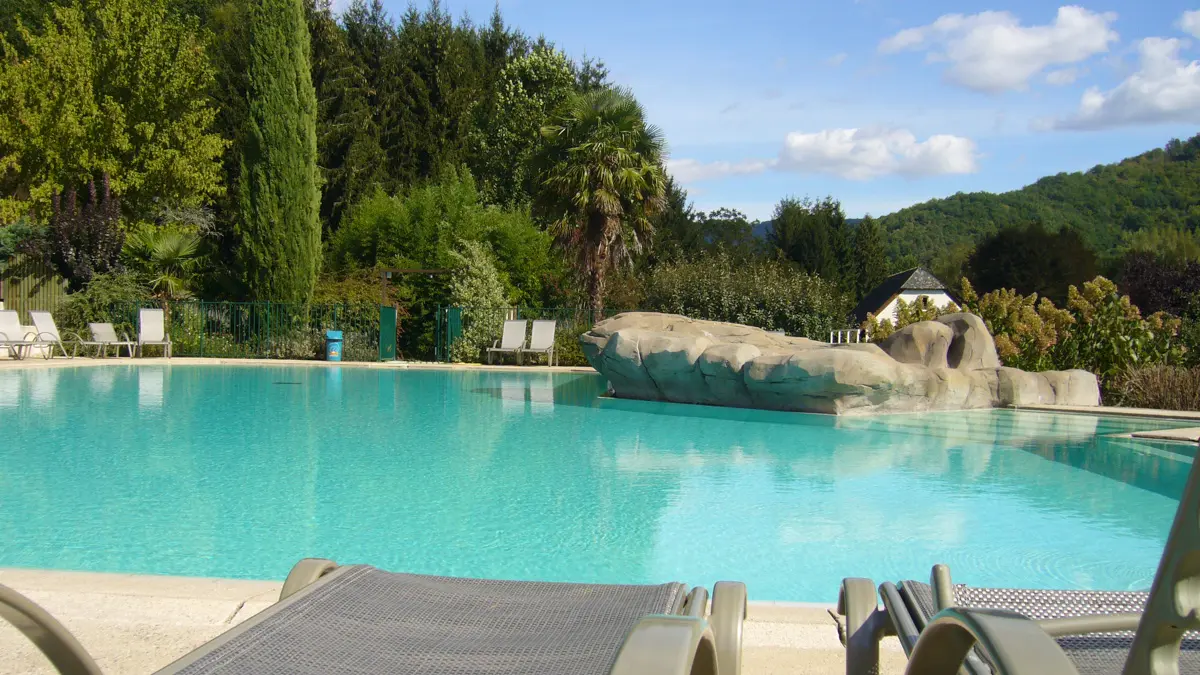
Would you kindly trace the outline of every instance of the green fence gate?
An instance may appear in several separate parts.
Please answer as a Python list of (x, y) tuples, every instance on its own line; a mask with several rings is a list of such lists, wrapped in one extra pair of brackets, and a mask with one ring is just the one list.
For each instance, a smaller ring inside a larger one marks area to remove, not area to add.
[(397, 308), (393, 306), (380, 306), (379, 331), (379, 361), (391, 361), (396, 359), (397, 333)]

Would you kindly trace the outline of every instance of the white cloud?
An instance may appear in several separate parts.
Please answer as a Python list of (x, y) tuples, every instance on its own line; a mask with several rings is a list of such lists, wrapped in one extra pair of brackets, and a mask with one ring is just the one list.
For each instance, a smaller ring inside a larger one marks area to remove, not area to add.
[(788, 134), (777, 159), (749, 159), (737, 162), (722, 161), (704, 162), (693, 159), (672, 159), (667, 162), (667, 169), (676, 179), (685, 184), (734, 176), (759, 174), (771, 170), (809, 174), (826, 174), (853, 180), (864, 180), (889, 175), (898, 175), (912, 178), (925, 176), (972, 173), (977, 170), (978, 155), (975, 143), (969, 138), (950, 135), (934, 135), (921, 142), (910, 131), (899, 129), (831, 129), (813, 133), (792, 132)]
[(1137, 124), (1149, 124), (1169, 122), (1200, 123), (1200, 61), (1186, 62), (1178, 56), (1183, 43), (1178, 39), (1146, 38), (1139, 42), (1140, 68), (1111, 90), (1106, 93), (1094, 86), (1083, 94), (1078, 112), (1072, 116), (1052, 121), (1046, 126), (1062, 129), (1095, 129)]
[(770, 167), (771, 162), (767, 160), (746, 160), (739, 162), (718, 161), (712, 162), (702, 162), (697, 159), (672, 159), (667, 161), (667, 170), (679, 181), (686, 184), (738, 175), (745, 175), (762, 173)]
[(1059, 7), (1053, 24), (1022, 26), (1016, 16), (1004, 11), (988, 11), (972, 15), (950, 14), (941, 16), (930, 25), (902, 30), (879, 44), (879, 51), (886, 54), (912, 50), (926, 50), (926, 62), (946, 62), (945, 78), (951, 82), (975, 90), (993, 92), (1024, 89), (1033, 77), (1051, 67), (1075, 64), (1108, 50), (1110, 44), (1119, 38), (1109, 25), (1117, 18), (1115, 13), (1095, 13), (1078, 6)]
[(848, 58), (848, 54), (844, 52), (841, 52), (830, 57), (824, 60), (825, 64), (831, 67), (838, 67)]
[(832, 129), (814, 133), (788, 133), (776, 167), (788, 171), (830, 174), (853, 180), (864, 180), (886, 175), (919, 176), (972, 173), (976, 171), (978, 156), (974, 142), (967, 138), (949, 135), (934, 135), (920, 142), (909, 130)]
[(1200, 38), (1200, 10), (1193, 10), (1191, 11), (1185, 11), (1180, 18), (1177, 24), (1184, 32), (1188, 33), (1194, 37)]
[(1081, 74), (1079, 69), (1074, 67), (1069, 67), (1046, 72), (1045, 80), (1048, 84), (1056, 86), (1063, 86), (1071, 84), (1075, 82)]

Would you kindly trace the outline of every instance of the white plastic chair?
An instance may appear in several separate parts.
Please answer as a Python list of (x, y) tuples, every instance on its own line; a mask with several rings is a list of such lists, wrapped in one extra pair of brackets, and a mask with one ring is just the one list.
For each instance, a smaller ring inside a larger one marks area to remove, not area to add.
[(128, 335), (122, 334), (119, 338), (112, 323), (89, 323), (88, 327), (92, 337), (91, 341), (80, 341), (78, 346), (97, 346), (97, 357), (107, 357), (107, 347), (112, 346), (116, 347), (116, 353), (119, 358), (121, 346), (125, 346), (131, 359), (134, 355), (136, 343), (129, 339)]
[(33, 347), (44, 344), (36, 339), (36, 334), (25, 330), (21, 325), (17, 311), (13, 310), (0, 310), (0, 347), (6, 348), (12, 357), (19, 360)]
[(139, 356), (144, 356), (144, 347), (148, 345), (159, 345), (163, 347), (165, 356), (170, 359), (172, 347), (171, 341), (165, 330), (165, 316), (162, 309), (140, 309), (139, 314), (139, 330), (137, 344), (137, 352)]
[[(62, 342), (61, 336), (51, 313), (47, 311), (31, 311), (29, 313), (37, 333), (36, 340), (45, 343), (48, 347), (46, 354), (46, 359), (53, 358), (53, 348), (57, 346), (65, 358), (72, 358), (74, 354), (68, 354)], [(82, 338), (76, 334), (69, 334), (77, 343), (82, 342)]]
[(524, 320), (510, 320), (504, 322), (501, 340), (496, 341), (493, 346), (487, 349), (487, 361), (491, 365), (493, 354), (515, 353), (518, 365), (522, 363), (522, 351), (526, 344), (525, 336), (528, 322)]
[(522, 349), (522, 354), (545, 354), (547, 358), (547, 366), (554, 366), (554, 353), (556, 321), (552, 320), (537, 320), (533, 322), (531, 339), (528, 347)]

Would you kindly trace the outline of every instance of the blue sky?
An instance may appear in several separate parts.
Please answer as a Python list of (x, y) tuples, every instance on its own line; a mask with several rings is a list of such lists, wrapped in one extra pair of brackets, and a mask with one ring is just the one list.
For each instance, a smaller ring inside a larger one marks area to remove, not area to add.
[[(888, 213), (909, 204), (961, 191), (1012, 190), (1046, 175), (1115, 161), (1200, 131), (1200, 2), (1173, 0), (1112, 0), (1074, 5), (1015, 0), (993, 2), (914, 0), (671, 2), (608, 0), (602, 3), (555, 0), (503, 0), (500, 5), (507, 22), (532, 35), (544, 34), (574, 58), (586, 54), (605, 60), (616, 83), (630, 87), (646, 107), (649, 119), (664, 130), (670, 149), (670, 168), (699, 208), (733, 207), (765, 220), (781, 196), (835, 196), (852, 216)], [(494, 4), (491, 0), (444, 0), (448, 10), (486, 22)], [(408, 3), (384, 0), (396, 16)]]

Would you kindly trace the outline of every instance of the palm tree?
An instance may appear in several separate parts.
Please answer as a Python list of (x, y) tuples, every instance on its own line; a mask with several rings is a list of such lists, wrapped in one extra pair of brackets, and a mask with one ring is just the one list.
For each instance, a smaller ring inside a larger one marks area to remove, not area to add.
[(129, 266), (145, 276), (154, 295), (164, 300), (183, 299), (191, 296), (190, 287), (198, 264), (202, 239), (199, 234), (168, 227), (143, 226), (132, 233), (126, 241), (124, 252)]
[(557, 246), (575, 255), (578, 270), (586, 279), (587, 292), (593, 311), (602, 316), (606, 271), (630, 258), (652, 234), (651, 217), (665, 205), (666, 179), (663, 163), (666, 145), (659, 128), (645, 123), (645, 112), (629, 90), (608, 88), (570, 95), (541, 133), (545, 142), (537, 157), (539, 179), (535, 205), (542, 216), (548, 219)]

